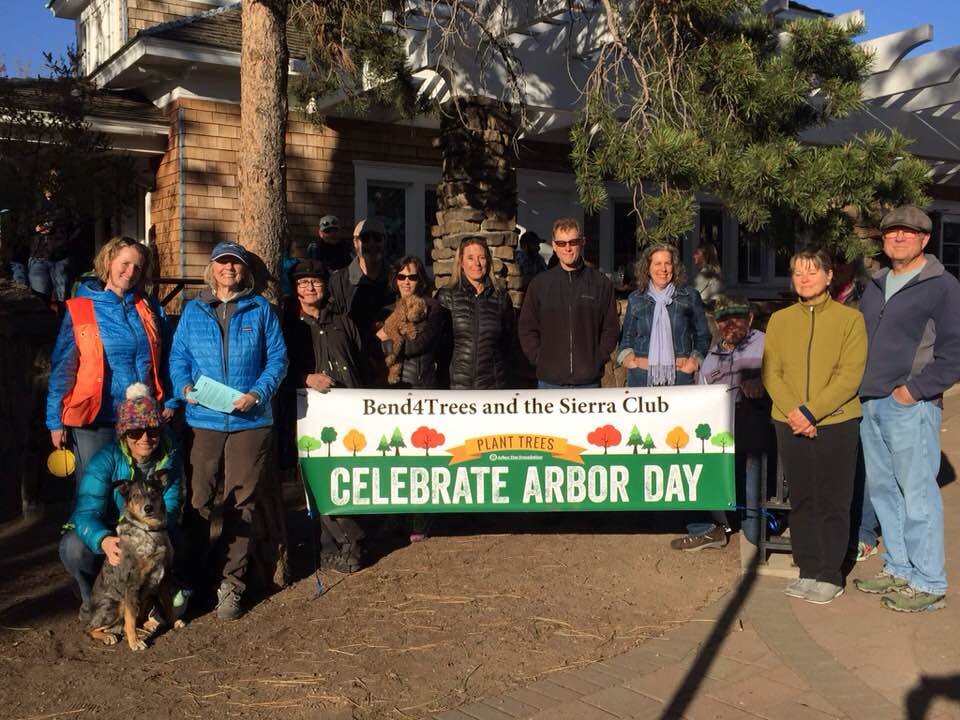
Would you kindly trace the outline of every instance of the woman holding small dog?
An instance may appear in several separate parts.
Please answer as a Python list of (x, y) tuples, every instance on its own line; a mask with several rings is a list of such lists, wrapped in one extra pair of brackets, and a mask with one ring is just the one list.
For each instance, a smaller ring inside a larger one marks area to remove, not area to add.
[[(392, 275), (390, 283), (398, 298), (391, 315), (376, 336), (381, 340), (388, 367), (388, 380), (391, 385), (400, 388), (429, 389), (438, 387), (437, 370), (437, 353), (445, 325), (443, 311), (439, 304), (429, 296), (429, 283), (423, 262), (415, 256), (406, 256), (399, 261)], [(399, 329), (391, 333), (393, 326)]]
[(80, 481), (76, 506), (66, 526), (68, 530), (61, 539), (59, 553), (64, 566), (77, 584), (82, 601), (80, 616), (85, 622), (89, 617), (91, 589), (104, 560), (115, 566), (120, 564), (119, 541), (115, 529), (124, 507), (123, 498), (115, 483), (140, 479), (161, 483), (168, 532), (175, 546), (179, 545), (178, 525), (181, 502), (181, 462), (174, 436), (162, 427), (162, 409), (144, 384), (135, 384), (128, 388), (126, 400), (117, 407), (115, 428), (118, 439), (102, 448), (89, 463)]
[(114, 440), (115, 410), (131, 384), (144, 383), (151, 387), (153, 396), (168, 405), (162, 412), (164, 419), (172, 416), (177, 402), (171, 399), (166, 359), (170, 339), (163, 310), (157, 302), (146, 297), (143, 290), (145, 278), (150, 276), (151, 255), (145, 246), (130, 237), (117, 237), (104, 244), (93, 262), (97, 277), (80, 283), (76, 298), (69, 299), (53, 352), (47, 400), (47, 424), (54, 448), (71, 446), (76, 462), (75, 475), (79, 484), (83, 479), (86, 466), (100, 449)]
[[(209, 538), (209, 526), (215, 506), (219, 476), (223, 477), (223, 528), (219, 539), (227, 551), (218, 593), (217, 616), (228, 621), (241, 615), (240, 601), (246, 587), (244, 579), (251, 555), (255, 504), (272, 442), (273, 413), (270, 402), (287, 370), (287, 352), (275, 309), (255, 292), (249, 252), (236, 242), (221, 242), (215, 247), (204, 275), (209, 287), (185, 306), (175, 334), (170, 360), (171, 377), (175, 392), (187, 402), (186, 419), (193, 431), (191, 497), (193, 528), (197, 542)], [(239, 392), (229, 412), (198, 404), (191, 396), (194, 386), (203, 376)]]
[(437, 298), (441, 305), (449, 314), (452, 355), (449, 365), (450, 389), (501, 389), (506, 387), (506, 361), (515, 333), (516, 317), (510, 297), (494, 280), (492, 254), (484, 239), (477, 236), (464, 238), (458, 249), (450, 283), (439, 291)]

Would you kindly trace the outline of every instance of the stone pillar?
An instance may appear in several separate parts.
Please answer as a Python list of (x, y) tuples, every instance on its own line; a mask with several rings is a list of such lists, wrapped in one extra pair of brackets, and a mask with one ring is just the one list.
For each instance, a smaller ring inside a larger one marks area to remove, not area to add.
[(462, 239), (469, 236), (479, 236), (485, 239), (494, 257), (494, 274), (509, 291), (516, 307), (522, 299), (522, 278), (513, 257), (517, 242), (516, 224), (517, 204), (516, 174), (512, 141), (518, 129), (517, 119), (507, 104), (484, 98), (451, 100), (444, 108), (438, 144), (442, 152), (442, 178), (437, 190), (438, 200), (437, 223), (433, 228), (433, 267), (438, 288), (445, 285), (452, 271), (457, 249)]

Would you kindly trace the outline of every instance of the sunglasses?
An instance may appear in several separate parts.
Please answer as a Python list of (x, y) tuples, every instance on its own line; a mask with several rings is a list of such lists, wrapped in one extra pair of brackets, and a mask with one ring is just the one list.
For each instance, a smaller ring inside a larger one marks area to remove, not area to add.
[(359, 237), (361, 243), (383, 243), (385, 240), (385, 236), (381, 234), (377, 233), (362, 233)]
[(151, 427), (149, 428), (137, 428), (126, 431), (125, 435), (129, 438), (135, 440), (141, 439), (145, 432), (149, 439), (158, 439), (161, 431), (159, 427)]
[(407, 274), (401, 273), (397, 273), (395, 278), (399, 281), (407, 281), (407, 280), (415, 282), (418, 281), (419, 277), (418, 273), (413, 273)]
[(554, 245), (559, 248), (566, 248), (568, 245), (572, 247), (576, 247), (584, 244), (586, 239), (581, 237), (579, 238), (575, 238), (568, 240), (553, 240)]

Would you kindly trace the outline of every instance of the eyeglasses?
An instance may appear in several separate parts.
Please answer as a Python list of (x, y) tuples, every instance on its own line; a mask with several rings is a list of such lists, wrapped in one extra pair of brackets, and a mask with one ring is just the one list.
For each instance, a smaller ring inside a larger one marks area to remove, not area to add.
[(151, 427), (147, 428), (138, 428), (127, 430), (125, 436), (133, 440), (139, 440), (146, 432), (147, 437), (152, 440), (159, 438), (161, 432), (159, 427)]
[(419, 275), (416, 273), (405, 274), (403, 273), (397, 273), (395, 278), (399, 281), (408, 281), (417, 282), (419, 279)]
[(325, 284), (325, 280), (314, 278), (309, 278), (305, 279), (297, 279), (297, 287), (321, 287)]
[(565, 248), (569, 245), (571, 247), (576, 247), (585, 244), (585, 238), (581, 237), (567, 240), (553, 240), (553, 245), (559, 248)]

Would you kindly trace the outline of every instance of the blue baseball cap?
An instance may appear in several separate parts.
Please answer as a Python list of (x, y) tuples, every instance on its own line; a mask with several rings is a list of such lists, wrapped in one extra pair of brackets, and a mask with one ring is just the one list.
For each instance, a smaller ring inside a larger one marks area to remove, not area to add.
[(210, 258), (211, 262), (226, 256), (233, 256), (240, 260), (244, 265), (249, 266), (249, 255), (245, 248), (238, 243), (228, 241), (224, 241), (217, 244), (212, 251)]

